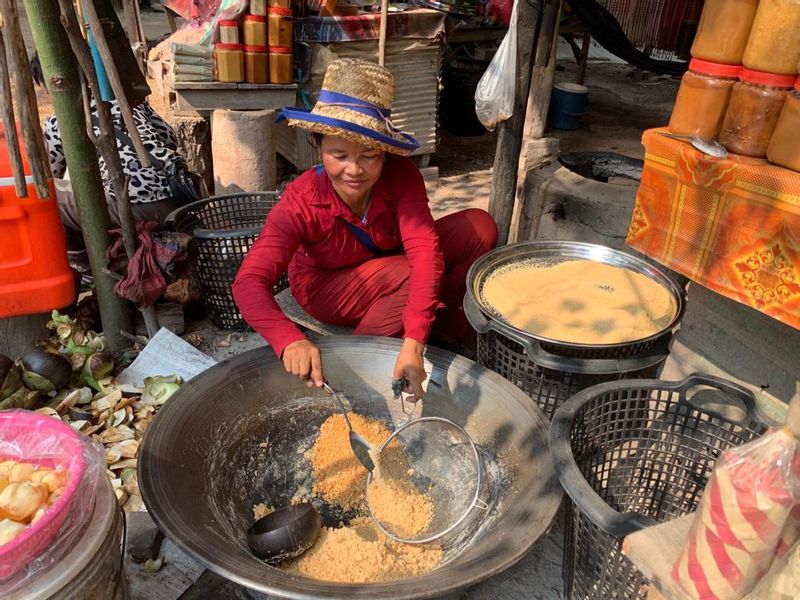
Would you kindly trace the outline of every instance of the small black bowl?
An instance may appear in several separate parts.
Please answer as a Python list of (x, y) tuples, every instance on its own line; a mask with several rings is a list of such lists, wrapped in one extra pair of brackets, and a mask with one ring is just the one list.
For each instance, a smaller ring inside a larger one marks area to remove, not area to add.
[(253, 554), (269, 563), (279, 563), (298, 556), (310, 548), (315, 543), (319, 536), (322, 524), (320, 514), (311, 503), (302, 503), (295, 505), (284, 507), (256, 521), (247, 533), (247, 542)]

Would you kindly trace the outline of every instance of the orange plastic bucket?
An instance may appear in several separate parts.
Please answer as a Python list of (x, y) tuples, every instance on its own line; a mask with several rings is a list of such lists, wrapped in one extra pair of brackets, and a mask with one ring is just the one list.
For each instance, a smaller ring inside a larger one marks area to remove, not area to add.
[(23, 146), (22, 155), (27, 184), (28, 198), (19, 198), (16, 194), (10, 159), (2, 126), (0, 126), (0, 318), (4, 318), (46, 312), (67, 306), (74, 300), (76, 291), (74, 277), (68, 264), (65, 233), (60, 219), (54, 184), (50, 179), (50, 199), (40, 198), (33, 183), (30, 167)]

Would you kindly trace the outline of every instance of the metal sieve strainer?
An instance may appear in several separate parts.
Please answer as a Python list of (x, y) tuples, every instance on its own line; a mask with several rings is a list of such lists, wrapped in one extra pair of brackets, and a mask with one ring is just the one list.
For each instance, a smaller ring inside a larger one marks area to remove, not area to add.
[(439, 539), (463, 525), (475, 508), (486, 510), (487, 506), (480, 498), (484, 475), (481, 457), (475, 444), (467, 432), (454, 422), (444, 418), (431, 416), (414, 419), (403, 424), (379, 447), (372, 451), (375, 468), (367, 477), (366, 498), (371, 517), (382, 532), (395, 541), (412, 544), (426, 544)]

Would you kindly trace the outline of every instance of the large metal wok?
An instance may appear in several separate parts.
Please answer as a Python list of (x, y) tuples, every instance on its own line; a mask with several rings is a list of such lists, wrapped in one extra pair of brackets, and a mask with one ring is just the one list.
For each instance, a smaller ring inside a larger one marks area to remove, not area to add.
[[(147, 432), (139, 461), (139, 480), (145, 504), (157, 524), (183, 550), (220, 575), (252, 589), (292, 598), (426, 598), (465, 588), (503, 570), (518, 561), (543, 534), (554, 518), (561, 496), (548, 451), (548, 421), (530, 398), (508, 381), (465, 358), (432, 348), (425, 355), (432, 367), (423, 414), (447, 417), (465, 428), (481, 448), (489, 479), (484, 498), (491, 508), (473, 519), (475, 526), (447, 549), (446, 561), (440, 568), (426, 575), (394, 582), (363, 584), (339, 584), (291, 576), (256, 559), (247, 548), (244, 535), (252, 520), (252, 504), (262, 502), (276, 507), (287, 504), (308, 475), (308, 462), (302, 452), (311, 446), (321, 423), (337, 408), (323, 392), (306, 388), (300, 381), (286, 373), (270, 348), (258, 348), (221, 363), (187, 383), (161, 410)], [(391, 374), (400, 344), (398, 340), (370, 337), (328, 337), (320, 341), (326, 377), (349, 398), (356, 412), (390, 420), (398, 415), (399, 403), (391, 397)], [(331, 525), (343, 515), (334, 513), (322, 515)]]

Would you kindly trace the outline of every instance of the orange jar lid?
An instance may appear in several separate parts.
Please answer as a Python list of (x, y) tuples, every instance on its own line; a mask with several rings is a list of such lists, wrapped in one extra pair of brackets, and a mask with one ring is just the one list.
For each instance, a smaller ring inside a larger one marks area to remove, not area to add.
[(243, 49), (241, 44), (218, 43), (215, 44), (215, 49), (232, 50), (239, 50)]
[(238, 22), (235, 20), (222, 20), (220, 21), (219, 22), (219, 26), (224, 27), (238, 27)]
[(265, 15), (247, 15), (243, 18), (245, 22), (266, 22), (267, 18)]
[(693, 58), (689, 64), (689, 70), (704, 75), (726, 78), (739, 79), (742, 68), (740, 65), (729, 65)]
[(740, 78), (742, 82), (765, 86), (781, 88), (791, 88), (795, 85), (796, 81), (795, 75), (782, 75), (758, 71), (742, 68)]
[(276, 7), (270, 7), (268, 10), (269, 14), (283, 15), (292, 16), (292, 8)]
[(800, 77), (798, 77), (795, 84), (794, 89), (800, 91)]
[(244, 51), (252, 53), (267, 53), (270, 49), (266, 46), (258, 46), (244, 45)]
[(268, 51), (271, 53), (284, 54), (291, 54), (292, 52), (292, 48), (290, 47), (280, 47), (277, 46), (273, 47), (269, 47)]

